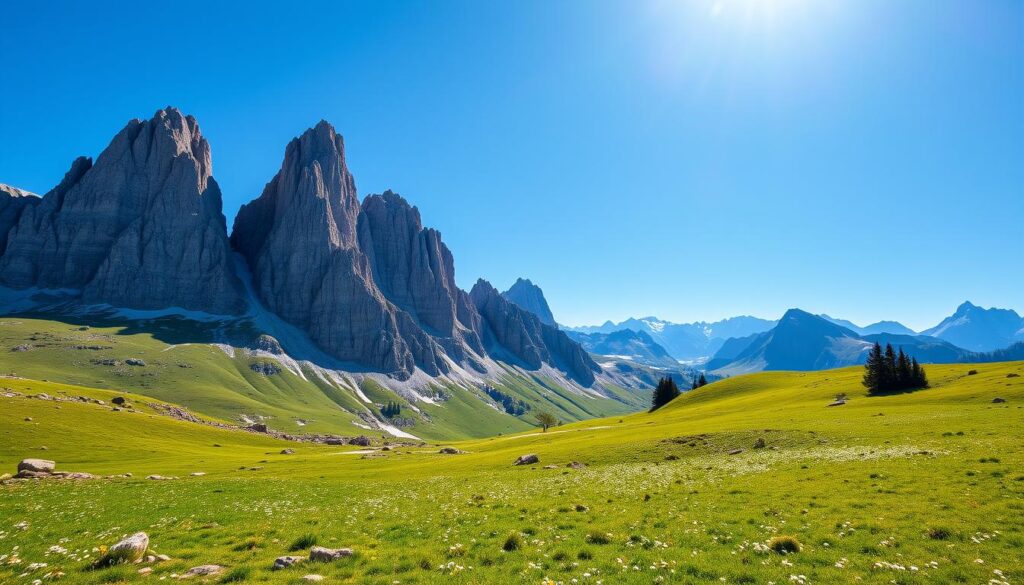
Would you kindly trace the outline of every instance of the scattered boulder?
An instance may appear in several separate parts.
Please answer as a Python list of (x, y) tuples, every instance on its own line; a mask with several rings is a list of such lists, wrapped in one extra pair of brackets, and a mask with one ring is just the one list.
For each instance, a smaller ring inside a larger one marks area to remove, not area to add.
[(289, 448), (284, 448), (279, 454), (286, 455), (294, 454), (296, 452), (293, 449)]
[(197, 477), (201, 477), (206, 475), (206, 473), (201, 471), (196, 471), (198, 472), (194, 472), (190, 473), (190, 476)]
[(133, 366), (142, 367), (146, 366), (146, 362), (144, 360), (137, 358), (129, 358), (124, 361), (125, 365)]
[(276, 558), (271, 570), (278, 570), (286, 568), (291, 566), (304, 560), (304, 557), (294, 556), (283, 556)]
[(54, 474), (65, 479), (80, 480), (90, 479), (94, 479), (96, 477), (94, 475), (89, 473), (83, 472), (59, 472)]
[(1006, 401), (1006, 399), (999, 397), (997, 397), (992, 399), (992, 403), (1005, 403)]
[(755, 442), (753, 446), (753, 448), (757, 449), (761, 449), (766, 447), (766, 442), (764, 438), (763, 437), (759, 437)]
[(324, 580), (324, 576), (317, 574), (309, 574), (302, 576), (302, 580), (310, 582), (318, 582)]
[(207, 565), (203, 565), (191, 568), (183, 574), (181, 576), (182, 579), (197, 576), (206, 576), (219, 574), (223, 571), (223, 567), (215, 564), (211, 564)]
[(15, 352), (23, 352), (28, 351), (32, 349), (32, 346), (28, 344), (21, 344), (23, 345), (18, 345), (12, 348), (10, 351)]
[(679, 459), (679, 456), (674, 454), (670, 454), (665, 457), (665, 460), (670, 461), (674, 461)]
[(832, 407), (844, 405), (846, 404), (846, 400), (837, 400), (827, 405), (828, 407)]
[(126, 404), (126, 400), (125, 398), (120, 396), (115, 397), (110, 400), (114, 404), (120, 406)]
[(268, 426), (264, 423), (255, 423), (245, 428), (253, 432), (263, 433), (267, 433), (269, 430)]
[(444, 454), (463, 454), (465, 451), (452, 447), (445, 447), (440, 449), (439, 453)]
[(349, 444), (352, 445), (367, 447), (371, 445), (371, 440), (367, 437), (362, 435), (349, 439)]
[(731, 450), (727, 453), (730, 455), (734, 455), (739, 454), (743, 452), (743, 449), (740, 449), (738, 448), (736, 449)]
[(335, 437), (330, 437), (324, 440), (325, 444), (330, 445), (344, 445), (345, 443), (343, 439)]
[(137, 573), (141, 575), (147, 575), (151, 573), (153, 569), (150, 567), (143, 567), (138, 570)]
[(163, 476), (154, 474), (146, 477), (147, 480), (164, 481), (171, 480), (175, 480), (179, 478), (173, 476)]
[(582, 463), (576, 461), (572, 461), (566, 465), (567, 468), (576, 469), (582, 469), (586, 467), (586, 465)]
[(17, 468), (19, 472), (26, 471), (41, 473), (52, 473), (55, 469), (55, 461), (29, 458), (28, 459), (24, 459), (19, 463)]
[(349, 557), (353, 555), (352, 549), (348, 548), (330, 549), (325, 547), (313, 546), (310, 551), (309, 556), (309, 561), (330, 562), (345, 557)]
[(24, 421), (27, 422), (31, 422), (33, 421), (32, 417), (24, 417)]
[(557, 469), (560, 467), (559, 466), (554, 464), (544, 465), (543, 469)]
[(514, 462), (513, 465), (516, 466), (536, 464), (539, 463), (539, 457), (535, 454), (527, 454), (519, 456)]
[(98, 567), (104, 567), (118, 564), (135, 562), (142, 559), (149, 545), (149, 536), (144, 532), (138, 532), (123, 539), (109, 548), (105, 554), (94, 564)]

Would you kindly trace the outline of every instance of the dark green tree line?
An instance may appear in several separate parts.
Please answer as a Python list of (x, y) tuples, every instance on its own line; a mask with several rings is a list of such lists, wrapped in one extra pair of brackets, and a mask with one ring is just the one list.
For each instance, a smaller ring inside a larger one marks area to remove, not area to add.
[(909, 356), (900, 348), (898, 354), (889, 343), (884, 350), (877, 342), (870, 351), (865, 366), (863, 385), (868, 388), (870, 394), (881, 394), (928, 387), (928, 380), (923, 368), (916, 359)]
[(680, 391), (674, 380), (669, 376), (661, 378), (652, 395), (652, 404), (651, 411), (656, 410), (680, 395)]

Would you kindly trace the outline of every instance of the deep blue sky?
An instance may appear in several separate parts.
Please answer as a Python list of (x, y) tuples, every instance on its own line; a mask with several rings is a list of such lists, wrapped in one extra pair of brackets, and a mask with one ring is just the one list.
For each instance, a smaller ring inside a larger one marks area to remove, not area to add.
[(96, 156), (125, 122), (171, 103), (196, 116), (209, 141), (230, 224), (239, 205), (255, 197), (279, 167), (286, 141), (324, 117), (343, 134), (361, 195), (393, 188), (419, 206), (426, 224), (438, 228), (455, 254), (459, 284), (467, 288), (481, 275), (503, 289), (523, 274), (543, 286), (558, 320), (574, 325), (653, 314), (676, 322), (748, 314), (774, 318), (793, 305), (865, 323), (888, 317), (920, 329), (935, 324), (963, 300), (1024, 310), (1024, 3), (1015, 1), (760, 0), (466, 2), (292, 2), (285, 9), (253, 3), (9, 3), (0, 9), (4, 32), (0, 37), (0, 181), (43, 193), (57, 182), (77, 154)]

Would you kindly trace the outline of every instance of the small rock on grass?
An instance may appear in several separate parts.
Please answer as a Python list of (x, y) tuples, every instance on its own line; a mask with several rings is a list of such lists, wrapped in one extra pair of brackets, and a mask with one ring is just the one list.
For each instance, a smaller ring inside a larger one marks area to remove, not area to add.
[(224, 568), (221, 566), (213, 564), (203, 565), (191, 568), (179, 577), (184, 579), (196, 576), (206, 576), (218, 574), (222, 572)]
[(353, 550), (348, 548), (330, 549), (325, 547), (313, 546), (310, 551), (309, 556), (309, 561), (330, 562), (345, 557), (349, 557), (353, 555)]
[(294, 556), (282, 556), (275, 559), (272, 569), (277, 570), (284, 569), (304, 560), (304, 557)]
[(526, 454), (520, 456), (514, 461), (513, 465), (518, 466), (523, 465), (527, 465), (539, 463), (539, 457), (535, 454)]
[(95, 562), (97, 567), (104, 567), (124, 563), (130, 563), (142, 559), (149, 545), (149, 536), (144, 532), (138, 532), (123, 539), (109, 548), (105, 554)]
[(733, 449), (728, 452), (729, 455), (735, 455), (739, 454), (743, 452), (743, 449)]
[(324, 576), (316, 574), (303, 575), (302, 580), (310, 582), (318, 582), (324, 580)]

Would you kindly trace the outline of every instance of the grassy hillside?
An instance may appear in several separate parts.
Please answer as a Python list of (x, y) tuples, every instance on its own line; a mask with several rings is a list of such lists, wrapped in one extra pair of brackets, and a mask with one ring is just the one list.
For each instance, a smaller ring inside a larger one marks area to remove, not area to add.
[[(309, 572), (343, 583), (541, 583), (546, 581), (588, 583), (837, 583), (1019, 582), (1024, 576), (1019, 552), (1024, 544), (1024, 363), (929, 366), (933, 388), (897, 396), (867, 397), (859, 383), (860, 367), (813, 373), (763, 373), (720, 381), (685, 395), (659, 411), (576, 423), (556, 429), (454, 443), (465, 455), (440, 455), (436, 444), (363, 454), (351, 448), (288, 443), (237, 431), (226, 431), (158, 416), (140, 406), (136, 414), (93, 404), (0, 397), (0, 468), (11, 471), (22, 457), (41, 456), (57, 460), (59, 469), (105, 473), (133, 472), (133, 479), (29, 482), (0, 486), (0, 582), (29, 583), (60, 571), (64, 583), (136, 582), (170, 577), (199, 564), (218, 563), (253, 582), (296, 583)], [(172, 556), (143, 578), (134, 566), (86, 571), (98, 548), (139, 529), (149, 533), (154, 550)], [(352, 546), (356, 556), (331, 564), (308, 564), (271, 572), (271, 562), (306, 534), (326, 546)], [(5, 379), (0, 384), (20, 393), (82, 394), (108, 400), (113, 393), (38, 381)], [(764, 549), (771, 538), (786, 535), (799, 541), (801, 552), (784, 555)], [(539, 454), (540, 465), (512, 467), (512, 459), (527, 452)], [(140, 479), (150, 473), (182, 477), (164, 483)], [(851, 397), (845, 406), (826, 407), (838, 392)], [(585, 469), (566, 468), (569, 461), (583, 462)]]
[[(244, 323), (205, 323), (174, 317), (135, 321), (99, 318), (54, 320), (25, 315), (0, 317), (0, 372), (82, 386), (132, 392), (179, 404), (209, 417), (238, 423), (245, 418), (264, 421), (271, 428), (290, 433), (335, 433), (345, 435), (368, 433), (362, 414), (380, 418), (379, 406), (393, 400), (402, 404), (408, 425), (402, 430), (424, 439), (447, 439), (488, 436), (533, 429), (533, 410), (547, 410), (566, 421), (632, 412), (647, 404), (649, 394), (609, 387), (612, 398), (582, 397), (566, 392), (544, 376), (526, 376), (510, 368), (493, 386), (523, 401), (531, 411), (514, 417), (499, 409), (474, 386), (449, 384), (432, 388), (434, 404), (415, 402), (416, 411), (407, 399), (369, 378), (359, 381), (352, 377), (328, 376), (305, 364), (285, 364), (246, 349), (215, 343), (224, 339), (248, 339), (257, 335)], [(275, 364), (278, 371), (269, 375), (252, 370), (253, 364)]]

